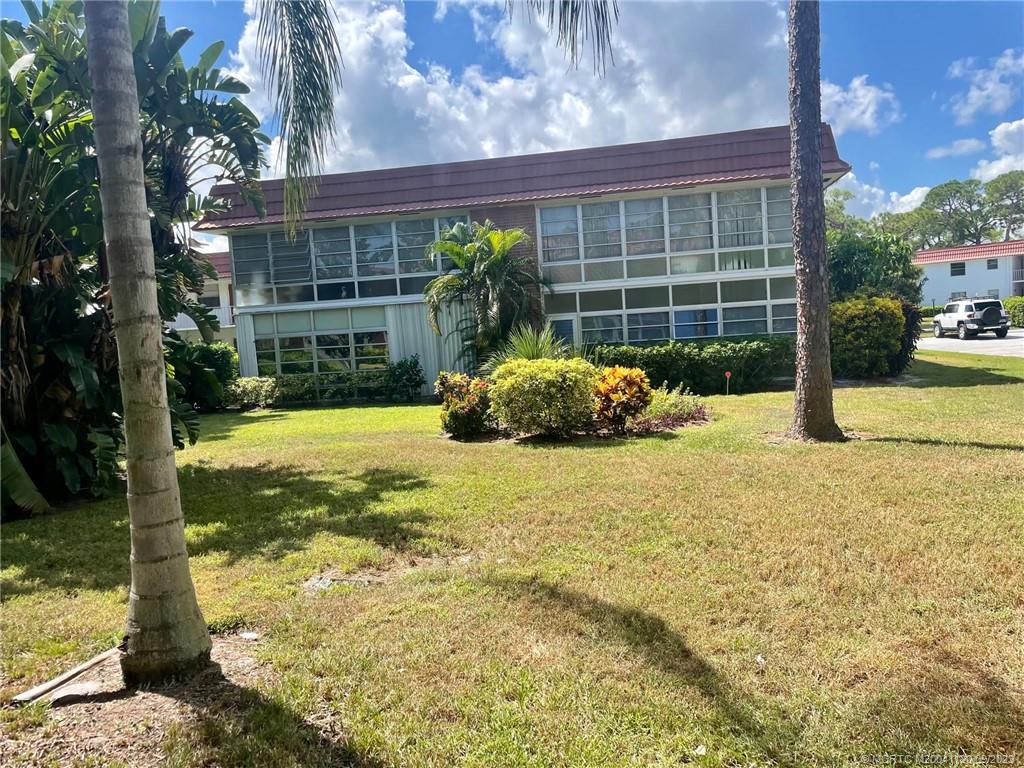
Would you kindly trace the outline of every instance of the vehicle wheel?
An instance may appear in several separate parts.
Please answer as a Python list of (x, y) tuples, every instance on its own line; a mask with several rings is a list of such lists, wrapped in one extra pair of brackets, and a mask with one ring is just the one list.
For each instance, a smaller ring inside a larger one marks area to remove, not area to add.
[(933, 336), (936, 338), (942, 338), (944, 335), (943, 330), (940, 324), (937, 322), (933, 324)]
[(969, 338), (969, 334), (965, 324), (960, 324), (957, 329), (957, 335), (958, 339), (963, 340)]
[(1008, 329), (1000, 329), (995, 331), (996, 336), (1001, 339), (1007, 337), (1008, 333)]

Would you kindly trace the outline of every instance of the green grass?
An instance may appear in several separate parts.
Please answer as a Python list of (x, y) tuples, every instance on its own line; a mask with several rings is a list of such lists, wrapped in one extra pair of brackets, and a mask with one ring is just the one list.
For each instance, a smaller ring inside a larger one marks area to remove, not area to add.
[[(199, 728), (173, 730), (163, 745), (172, 765), (544, 766), (549, 765), (845, 765), (863, 755), (953, 751), (1024, 754), (1024, 360), (928, 352), (901, 386), (873, 384), (836, 390), (836, 411), (843, 428), (873, 437), (830, 446), (772, 441), (789, 422), (790, 392), (711, 398), (714, 423), (659, 437), (564, 444), (456, 443), (438, 436), (437, 407), (423, 406), (248, 413), (205, 418), (201, 443), (178, 455), (193, 572), (205, 616), (213, 626), (258, 628), (265, 638), (257, 653), (274, 673), (262, 690), (239, 691), (239, 707), (202, 709)], [(113, 499), (3, 526), (2, 693), (7, 697), (117, 642), (126, 608), (128, 533), (124, 500)], [(453, 552), (473, 555), (448, 567), (416, 568), (387, 584), (306, 594), (301, 582), (328, 567), (346, 571)], [(20, 728), (39, 727), (37, 711)]]

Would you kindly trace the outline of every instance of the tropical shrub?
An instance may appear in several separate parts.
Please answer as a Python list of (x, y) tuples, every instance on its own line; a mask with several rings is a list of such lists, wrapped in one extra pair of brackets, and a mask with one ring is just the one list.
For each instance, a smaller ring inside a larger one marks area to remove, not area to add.
[(594, 413), (594, 390), (598, 375), (597, 370), (591, 363), (579, 358), (564, 360), (511, 360), (498, 367), (493, 376), (493, 385), (490, 390), (491, 408), (499, 423), (514, 432), (528, 435), (565, 436), (588, 428), (592, 425)]
[(652, 346), (614, 345), (598, 346), (590, 352), (597, 365), (634, 367), (644, 370), (652, 383), (673, 388), (682, 387), (703, 395), (724, 393), (726, 384), (725, 371), (731, 371), (730, 392), (750, 392), (765, 388), (777, 376), (792, 375), (795, 363), (794, 336), (775, 335), (735, 341), (693, 342), (673, 342)]
[(172, 375), (183, 387), (182, 400), (202, 411), (216, 410), (224, 406), (224, 388), (238, 376), (238, 354), (232, 346), (222, 342), (210, 344), (185, 342), (171, 333), (165, 343), (165, 358), (172, 369)]
[(386, 385), (389, 396), (396, 399), (413, 402), (419, 399), (422, 387), (427, 383), (418, 355), (414, 355), (389, 364), (386, 370)]
[(597, 422), (619, 433), (625, 432), (627, 421), (643, 412), (651, 402), (651, 388), (647, 375), (640, 368), (628, 368), (621, 366), (612, 366), (604, 369), (597, 380), (594, 393)]
[(482, 373), (490, 375), (502, 364), (513, 359), (558, 359), (570, 357), (573, 351), (564, 340), (554, 335), (550, 324), (546, 324), (540, 331), (528, 325), (519, 325), (512, 329), (505, 340), (498, 346), (497, 350), (486, 359), (479, 369)]
[(922, 299), (923, 269), (913, 263), (915, 252), (908, 240), (893, 234), (879, 233), (866, 234), (848, 230), (832, 230), (827, 233), (827, 252), (830, 286), (830, 296), (833, 301), (843, 301), (865, 292), (895, 296), (916, 304)]
[[(31, 5), (30, 23), (3, 19), (4, 110), (0, 111), (0, 132), (3, 141), (0, 232), (4, 246), (0, 290), (3, 319), (0, 342), (5, 453), (16, 453), (19, 462), (4, 464), (22, 472), (22, 480), (44, 490), (47, 502), (56, 503), (78, 493), (102, 494), (112, 489), (118, 477), (117, 460), (123, 445), (120, 423), (122, 407), (103, 246), (104, 241), (81, 2)], [(260, 210), (258, 179), (267, 138), (259, 132), (259, 120), (235, 95), (249, 91), (243, 83), (213, 66), (224, 43), (211, 44), (194, 67), (186, 65), (180, 51), (193, 33), (183, 29), (169, 31), (156, 3), (130, 3), (128, 8), (138, 89), (144, 165), (161, 317), (168, 321), (183, 313), (192, 318), (205, 338), (218, 328), (215, 315), (196, 299), (214, 268), (191, 246), (186, 232), (204, 213), (221, 208), (224, 202), (197, 194), (193, 184), (199, 178), (236, 182)], [(175, 444), (196, 440), (198, 424), (185, 384), (173, 378), (173, 362), (168, 368), (169, 406)]]
[(276, 404), (278, 397), (278, 391), (277, 380), (273, 377), (242, 377), (234, 380), (225, 387), (224, 400), (224, 405), (245, 410), (256, 408), (269, 408)]
[(903, 317), (903, 330), (900, 337), (900, 349), (895, 355), (890, 357), (888, 374), (893, 376), (901, 374), (912, 363), (921, 334), (922, 316), (920, 308), (905, 300), (900, 300), (901, 309)]
[(473, 221), (471, 227), (461, 222), (442, 232), (440, 239), (427, 246), (426, 254), (443, 273), (428, 284), (424, 290), (429, 322), (436, 333), (441, 334), (440, 319), (442, 311), (452, 308), (459, 319), (451, 330), (462, 338), (464, 354), (473, 357), (467, 363), (473, 365), (493, 352), (515, 327), (522, 325), (538, 327), (544, 322), (540, 291), (543, 281), (537, 267), (536, 256), (529, 250), (530, 238), (523, 229), (499, 230), (488, 219), (483, 225)]
[(831, 307), (831, 352), (833, 375), (843, 378), (866, 378), (888, 374), (893, 366), (893, 360), (900, 357), (905, 324), (903, 309), (899, 300), (884, 298), (862, 298), (834, 303)]
[(686, 424), (707, 421), (710, 417), (710, 410), (699, 396), (681, 388), (670, 389), (664, 386), (652, 390), (650, 402), (642, 413), (630, 419), (628, 426), (630, 430), (639, 434), (648, 434), (677, 428)]
[(1024, 327), (1024, 296), (1019, 297), (1012, 297), (1008, 298), (1003, 301), (1004, 306), (1010, 317), (1012, 325), (1019, 327)]
[(277, 399), (276, 404), (295, 404), (316, 403), (318, 399), (316, 376), (312, 374), (299, 374), (297, 375), (284, 375), (276, 377), (277, 387)]
[(458, 439), (466, 439), (480, 436), (494, 431), (495, 427), (494, 419), (490, 412), (490, 383), (484, 379), (474, 378), (462, 373), (441, 371), (435, 385), (435, 394), (442, 400), (441, 413), (441, 423), (443, 431)]

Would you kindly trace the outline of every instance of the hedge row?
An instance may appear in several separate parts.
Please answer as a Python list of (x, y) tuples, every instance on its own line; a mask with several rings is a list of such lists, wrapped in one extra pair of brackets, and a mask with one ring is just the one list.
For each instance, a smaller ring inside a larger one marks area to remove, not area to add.
[[(728, 390), (734, 394), (763, 390), (777, 377), (792, 377), (795, 365), (795, 336), (773, 335), (731, 341), (683, 342), (674, 341), (653, 346), (603, 345), (592, 350), (592, 358), (597, 365), (637, 367), (645, 371), (653, 385), (681, 386), (701, 395), (724, 393), (726, 389), (726, 371), (732, 372)], [(921, 311), (912, 304), (889, 298), (859, 298), (830, 305), (832, 371), (837, 378), (861, 378), (901, 374), (911, 364), (920, 334)]]
[(1006, 298), (1003, 302), (1004, 306), (1010, 317), (1012, 325), (1019, 327), (1024, 327), (1024, 296)]

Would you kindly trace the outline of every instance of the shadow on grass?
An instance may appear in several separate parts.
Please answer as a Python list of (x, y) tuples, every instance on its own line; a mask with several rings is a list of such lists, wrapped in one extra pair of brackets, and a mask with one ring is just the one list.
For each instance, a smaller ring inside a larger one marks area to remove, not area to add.
[(286, 414), (280, 411), (260, 410), (256, 410), (243, 413), (228, 411), (208, 414), (201, 417), (201, 423), (199, 439), (200, 443), (220, 441), (231, 438), (236, 430), (246, 427), (265, 424), (286, 418)]
[[(431, 517), (411, 504), (412, 492), (428, 487), (428, 481), (410, 473), (388, 469), (373, 469), (347, 476), (314, 477), (300, 468), (265, 465), (217, 468), (193, 465), (179, 469), (179, 479), (191, 556), (222, 551), (230, 563), (247, 556), (275, 559), (305, 547), (319, 533), (364, 539), (398, 552), (415, 549), (428, 534), (424, 527)], [(13, 575), (2, 584), (4, 596), (34, 592), (38, 584), (65, 589), (107, 589), (129, 584), (129, 534), (125, 500), (112, 500), (5, 525), (3, 532), (3, 564)], [(374, 508), (385, 500), (393, 503), (389, 509)]]
[(693, 652), (682, 635), (672, 630), (660, 617), (637, 608), (625, 607), (536, 579), (500, 576), (488, 578), (487, 583), (513, 598), (530, 602), (546, 613), (571, 614), (589, 622), (601, 636), (626, 645), (649, 666), (668, 676), (677, 685), (695, 689), (711, 704), (720, 717), (722, 728), (743, 745), (774, 765), (794, 767), (800, 763), (786, 753), (786, 749), (799, 741), (800, 725), (772, 718), (765, 709), (745, 700), (712, 665)]
[[(945, 364), (915, 359), (903, 377), (890, 381), (895, 385), (916, 388), (947, 387), (963, 387), (986, 386), (1024, 383), (1024, 378), (1006, 374), (1001, 366), (972, 367)], [(1006, 358), (1007, 363), (1012, 361)]]
[(1021, 757), (1021, 736), (1024, 732), (1024, 691), (1013, 688), (987, 670), (977, 661), (956, 656), (941, 649), (924, 657), (913, 679), (891, 683), (863, 709), (864, 721), (854, 724), (853, 729), (864, 743), (874, 744), (875, 754), (938, 754), (986, 757), (988, 763), (997, 764), (993, 755)]
[(976, 441), (945, 440), (933, 438), (887, 437), (872, 437), (871, 442), (919, 445), (933, 447), (956, 448), (961, 447), (997, 451), (1024, 452), (1024, 444), (1004, 443), (992, 443)]
[(185, 705), (196, 722), (187, 724), (172, 734), (165, 744), (170, 764), (185, 764), (311, 768), (381, 768), (384, 764), (335, 731), (311, 723), (280, 701), (268, 697), (255, 689), (238, 685), (223, 676), (219, 667), (215, 663), (210, 670), (201, 674), (212, 682), (199, 688), (190, 685), (169, 692)]

